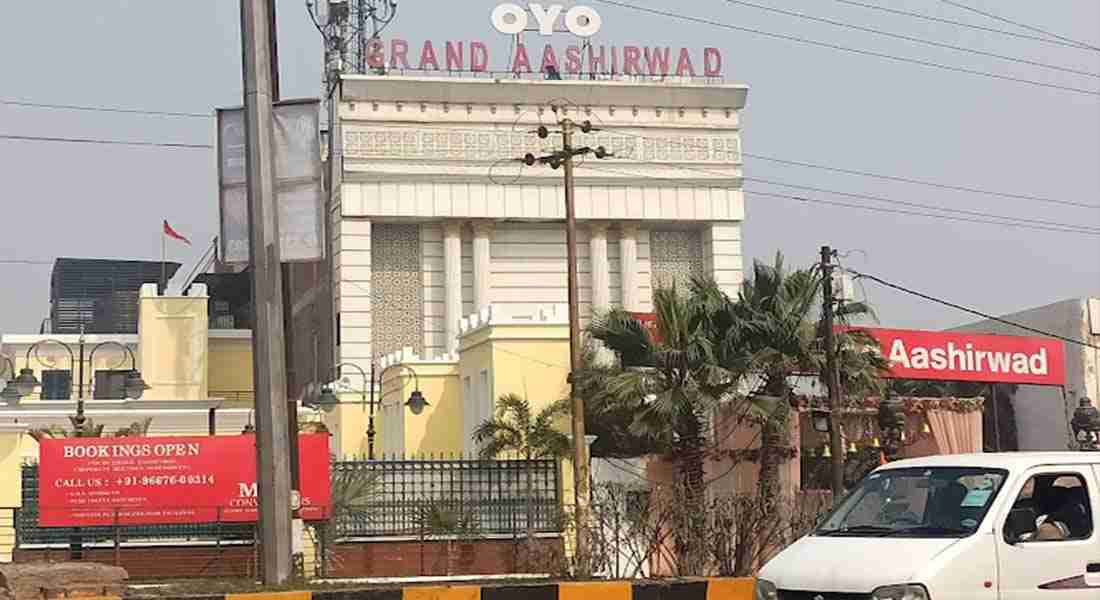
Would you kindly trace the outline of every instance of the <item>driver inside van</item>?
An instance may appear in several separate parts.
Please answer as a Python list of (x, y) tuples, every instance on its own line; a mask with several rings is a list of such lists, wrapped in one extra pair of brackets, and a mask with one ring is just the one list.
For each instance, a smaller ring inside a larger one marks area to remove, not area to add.
[(1070, 537), (1071, 531), (1063, 516), (1071, 502), (1071, 490), (1064, 487), (1052, 487), (1046, 489), (1041, 495), (1041, 514), (1037, 517), (1035, 531), (1021, 536), (1021, 541), (1061, 541)]
[(961, 506), (969, 491), (967, 487), (958, 481), (954, 481), (949, 483), (934, 494), (931, 500), (930, 507), (929, 523), (934, 526), (949, 529), (960, 529), (962, 517)]

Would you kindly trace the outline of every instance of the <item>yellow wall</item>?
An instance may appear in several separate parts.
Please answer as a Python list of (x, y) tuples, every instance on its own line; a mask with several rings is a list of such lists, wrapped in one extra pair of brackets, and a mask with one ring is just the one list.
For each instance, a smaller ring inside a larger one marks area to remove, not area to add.
[(21, 506), (22, 493), (21, 486), (22, 444), (30, 437), (25, 435), (25, 427), (7, 425), (0, 429), (0, 509), (7, 508), (16, 508)]
[(204, 400), (208, 398), (208, 327), (207, 298), (204, 291), (195, 297), (157, 297), (155, 283), (142, 286), (139, 308), (139, 342), (143, 377), (150, 387), (143, 399), (158, 400)]
[(254, 388), (252, 357), (252, 344), (250, 339), (236, 339), (211, 337), (208, 342), (208, 389), (211, 396), (225, 398), (226, 402), (223, 406), (230, 407), (242, 406), (247, 407), (252, 405)]
[[(406, 455), (420, 456), (460, 454), (463, 446), (462, 433), (463, 418), (462, 391), (459, 381), (457, 364), (450, 362), (409, 362), (403, 363), (416, 373), (416, 378), (407, 369), (391, 368), (381, 384), (387, 404), (399, 403), (404, 416), (404, 447)], [(416, 388), (417, 383), (428, 404), (419, 415), (403, 405)]]
[[(369, 408), (362, 405), (362, 395), (357, 392), (342, 392), (337, 394), (340, 404), (330, 413), (326, 413), (322, 416), (322, 420), (333, 436), (333, 448), (340, 458), (356, 458), (368, 456), (368, 446), (366, 434), (369, 420)], [(381, 436), (376, 431), (375, 442), (376, 453), (380, 445)]]
[(7, 425), (0, 429), (0, 562), (10, 562), (15, 543), (14, 509), (21, 507), (22, 483), (22, 444), (30, 438), (24, 434), (24, 427)]
[[(488, 372), (489, 394), (494, 400), (505, 394), (513, 393), (527, 398), (536, 412), (568, 395), (569, 350), (568, 327), (561, 323), (506, 323), (487, 325), (466, 333), (461, 339), (457, 362), (449, 360), (426, 361), (413, 357), (402, 362), (407, 368), (386, 368), (376, 413), (375, 457), (396, 451), (407, 456), (420, 456), (462, 454), (467, 446), (465, 437), (477, 424), (472, 399), (466, 398), (462, 382), (468, 377), (472, 383), (479, 381), (481, 372)], [(366, 416), (358, 406), (343, 405), (324, 419), (335, 438), (336, 451), (345, 457), (366, 455)], [(420, 415), (414, 414), (404, 405), (417, 383), (429, 404)], [(566, 467), (563, 484), (566, 495), (572, 496), (572, 478)], [(559, 425), (562, 431), (569, 431), (569, 420), (563, 417)], [(341, 402), (353, 402), (358, 399), (346, 394), (341, 396)], [(386, 439), (397, 435), (400, 439)]]
[[(460, 341), (458, 370), (462, 381), (468, 376), (475, 382), (481, 371), (488, 370), (492, 398), (495, 402), (502, 395), (513, 393), (527, 398), (536, 413), (569, 394), (568, 378), (570, 358), (568, 325), (558, 323), (535, 323), (513, 324), (506, 323), (489, 325), (465, 334)], [(563, 503), (572, 505), (574, 492), (571, 461), (563, 459), (560, 471)], [(558, 424), (561, 431), (570, 432), (569, 418), (563, 417)], [(462, 416), (468, 419), (472, 416), (468, 406)], [(469, 430), (477, 423), (467, 423), (465, 429)], [(456, 392), (461, 396), (463, 390), (459, 387)]]

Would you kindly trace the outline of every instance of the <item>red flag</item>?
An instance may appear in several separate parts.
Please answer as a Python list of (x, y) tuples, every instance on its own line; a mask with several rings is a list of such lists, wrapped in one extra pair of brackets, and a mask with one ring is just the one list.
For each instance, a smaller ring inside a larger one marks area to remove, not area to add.
[(163, 225), (163, 233), (167, 236), (174, 239), (181, 241), (187, 244), (187, 245), (191, 245), (191, 242), (185, 237), (174, 230), (165, 219)]

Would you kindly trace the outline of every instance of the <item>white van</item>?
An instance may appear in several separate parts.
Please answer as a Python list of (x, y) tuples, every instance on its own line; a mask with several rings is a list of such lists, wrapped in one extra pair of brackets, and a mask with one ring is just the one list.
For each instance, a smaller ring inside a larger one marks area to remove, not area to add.
[(874, 471), (811, 533), (780, 553), (760, 571), (756, 598), (764, 600), (1057, 600), (1100, 600), (1100, 453), (1026, 453), (938, 456), (893, 462)]

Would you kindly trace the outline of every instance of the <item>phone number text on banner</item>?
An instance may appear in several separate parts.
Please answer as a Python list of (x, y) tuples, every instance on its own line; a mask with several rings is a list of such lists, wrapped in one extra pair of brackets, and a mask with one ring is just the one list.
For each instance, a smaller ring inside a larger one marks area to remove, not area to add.
[[(201, 437), (111, 438), (76, 438), (45, 440), (40, 444), (39, 471), (39, 522), (42, 527), (233, 522), (248, 522), (257, 520), (258, 512), (255, 435)], [(300, 435), (299, 462), (301, 504), (300, 515), (305, 520), (327, 519), (331, 511), (331, 497), (328, 434)]]

